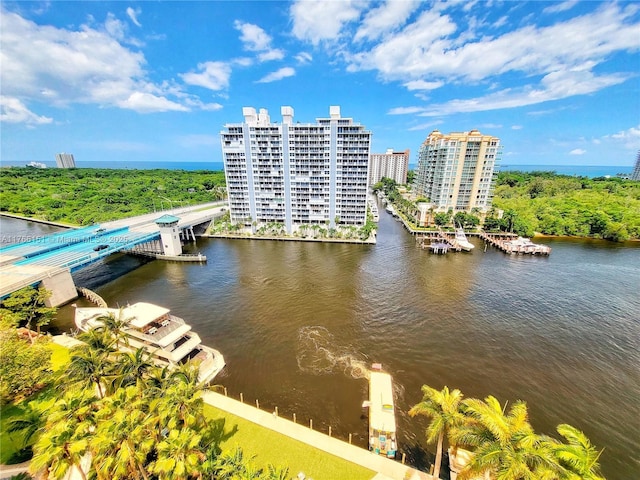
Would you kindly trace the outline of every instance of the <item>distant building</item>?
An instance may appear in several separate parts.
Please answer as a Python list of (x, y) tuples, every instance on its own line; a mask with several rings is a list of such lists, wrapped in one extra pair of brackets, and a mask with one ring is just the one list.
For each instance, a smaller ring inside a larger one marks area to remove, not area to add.
[(494, 184), (494, 172), (501, 153), (500, 140), (496, 137), (481, 134), (477, 129), (467, 132), (455, 132), (445, 135), (435, 129), (423, 143), (419, 151), (418, 166), (414, 183), (415, 193), (429, 199), (438, 211), (446, 211), (451, 208), (454, 212), (463, 211), (471, 211), (474, 207), (486, 212), (491, 206)]
[(638, 151), (638, 152), (634, 168), (630, 178), (632, 179), (630, 180), (640, 181), (640, 151)]
[(267, 111), (262, 109), (258, 112), (252, 107), (243, 107), (244, 123), (225, 124), (225, 130), (221, 132), (221, 139), (231, 221), (247, 225), (282, 223), (287, 233), (293, 233), (302, 225), (320, 224), (335, 228), (336, 218), (341, 225), (361, 226), (366, 222), (368, 173), (371, 133), (350, 118), (341, 118), (339, 106), (330, 106), (330, 118), (318, 118), (316, 123), (293, 123), (293, 107), (281, 106), (282, 123), (272, 123)]
[(393, 149), (387, 149), (386, 153), (372, 153), (370, 157), (369, 168), (369, 184), (372, 185), (379, 182), (384, 177), (392, 179), (399, 184), (406, 184), (410, 153), (409, 149), (402, 152), (394, 152)]
[(76, 168), (74, 157), (72, 154), (64, 153), (60, 153), (55, 155), (57, 168)]

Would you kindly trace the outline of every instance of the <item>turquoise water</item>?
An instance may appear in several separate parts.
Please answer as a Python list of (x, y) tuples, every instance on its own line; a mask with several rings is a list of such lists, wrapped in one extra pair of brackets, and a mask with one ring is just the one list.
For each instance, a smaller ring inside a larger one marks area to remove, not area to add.
[[(500, 165), (499, 171), (507, 171), (520, 170), (529, 172), (532, 171), (554, 171), (559, 174), (591, 177), (608, 176), (615, 176), (618, 174), (630, 175), (633, 169), (633, 166), (591, 166), (569, 165)], [(202, 170), (223, 171), (223, 162), (190, 162), (186, 161), (170, 162), (145, 162), (141, 161), (123, 162), (89, 162), (77, 161), (77, 168), (139, 169), (165, 169)], [(25, 163), (8, 163), (0, 162), (0, 166), (25, 166)], [(49, 168), (56, 168), (55, 161), (43, 162)], [(410, 165), (410, 169), (416, 169), (417, 165)]]

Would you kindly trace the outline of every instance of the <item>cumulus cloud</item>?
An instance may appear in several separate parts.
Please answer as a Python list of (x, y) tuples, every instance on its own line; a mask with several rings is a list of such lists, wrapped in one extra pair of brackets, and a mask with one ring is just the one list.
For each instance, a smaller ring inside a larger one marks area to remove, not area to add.
[(256, 82), (259, 83), (268, 83), (280, 80), (284, 78), (294, 76), (296, 72), (294, 68), (288, 67), (284, 67), (274, 72), (270, 73), (261, 79)]
[(241, 33), (240, 40), (242, 41), (245, 50), (258, 53), (258, 60), (262, 62), (274, 60), (279, 60), (284, 58), (284, 50), (271, 47), (272, 38), (262, 28), (257, 25), (235, 20), (234, 27)]
[(409, 17), (420, 4), (419, 0), (406, 0), (402, 1), (392, 0), (387, 0), (385, 3), (374, 9), (367, 12), (361, 25), (358, 29), (353, 40), (358, 41), (364, 39), (375, 39), (380, 37), (399, 26), (404, 24)]
[(620, 143), (626, 148), (635, 150), (640, 149), (640, 125), (609, 135), (602, 137), (607, 140), (612, 140), (618, 143)]
[(142, 113), (169, 111), (185, 111), (190, 109), (188, 103), (197, 104), (197, 100), (172, 82), (155, 83), (150, 81), (145, 70), (146, 61), (142, 52), (130, 50), (122, 43), (128, 43), (125, 24), (109, 13), (104, 23), (93, 28), (85, 24), (76, 30), (39, 25), (3, 8), (0, 18), (0, 28), (2, 32), (2, 68), (0, 72), (3, 94), (9, 98), (19, 99), (19, 103), (11, 102), (3, 121), (21, 118), (23, 123), (39, 124), (48, 123), (51, 119), (33, 114), (24, 106), (30, 102), (37, 102), (61, 108), (72, 103), (96, 104), (100, 106), (129, 109)]
[(296, 0), (290, 8), (290, 14), (293, 24), (293, 34), (296, 38), (310, 42), (314, 45), (318, 45), (322, 41), (330, 41), (338, 39), (344, 25), (360, 18), (362, 10), (366, 7), (366, 3), (360, 0), (343, 0), (339, 1), (327, 0)]
[(231, 73), (231, 67), (226, 62), (212, 61), (198, 64), (199, 73), (193, 72), (185, 73), (180, 75), (184, 82), (191, 85), (200, 86), (215, 91), (224, 89), (228, 87)]
[(577, 148), (578, 149), (574, 149), (569, 152), (570, 155), (583, 155), (588, 152), (587, 151), (583, 149)]
[(0, 98), (0, 121), (10, 123), (23, 123), (31, 125), (50, 124), (54, 119), (47, 117), (38, 115), (29, 110), (19, 99), (9, 97), (2, 95)]

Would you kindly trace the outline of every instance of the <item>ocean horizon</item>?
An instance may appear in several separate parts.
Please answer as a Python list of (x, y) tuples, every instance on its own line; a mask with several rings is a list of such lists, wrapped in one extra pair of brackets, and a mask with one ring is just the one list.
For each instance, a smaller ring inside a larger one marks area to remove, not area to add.
[[(613, 177), (619, 175), (628, 176), (632, 174), (633, 166), (589, 165), (554, 165), (532, 164), (504, 164), (498, 166), (497, 171), (522, 171), (526, 172), (541, 171), (547, 171), (562, 175), (581, 176), (592, 178), (596, 177), (609, 176)], [(133, 161), (129, 162), (123, 161), (116, 162), (110, 161), (76, 161), (77, 168), (93, 168), (116, 169), (144, 170), (159, 169), (197, 171), (197, 170), (224, 171), (223, 162), (161, 161)], [(26, 167), (29, 162), (8, 162), (0, 161), (0, 167)], [(43, 163), (49, 168), (56, 168), (55, 161), (38, 162)], [(410, 164), (409, 169), (415, 170), (418, 164)]]

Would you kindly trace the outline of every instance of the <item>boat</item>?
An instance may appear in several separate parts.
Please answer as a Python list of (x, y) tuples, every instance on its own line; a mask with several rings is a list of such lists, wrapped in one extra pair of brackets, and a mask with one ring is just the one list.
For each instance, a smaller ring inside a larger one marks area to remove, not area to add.
[(201, 339), (182, 318), (172, 315), (169, 309), (149, 303), (139, 302), (121, 309), (97, 307), (76, 307), (75, 316), (75, 324), (79, 330), (85, 332), (104, 325), (98, 318), (112, 314), (116, 318), (128, 319), (127, 326), (123, 329), (128, 345), (121, 345), (120, 349), (124, 351), (134, 351), (142, 347), (148, 352), (154, 364), (163, 367), (167, 366), (173, 368), (189, 360), (197, 362), (199, 370), (198, 380), (203, 384), (209, 383), (225, 366), (224, 358), (219, 351), (201, 344)]
[(369, 407), (369, 450), (377, 454), (390, 458), (395, 458), (397, 450), (396, 431), (392, 378), (390, 374), (383, 372), (381, 364), (373, 364), (369, 377), (369, 400), (363, 403), (363, 407)]
[(475, 246), (470, 242), (468, 240), (466, 236), (462, 227), (461, 226), (455, 229), (455, 240), (460, 248), (465, 251), (471, 251)]
[(509, 253), (538, 254), (542, 254), (546, 255), (550, 254), (551, 248), (545, 245), (536, 244), (528, 238), (518, 236), (517, 239), (505, 241), (503, 245), (504, 250)]

